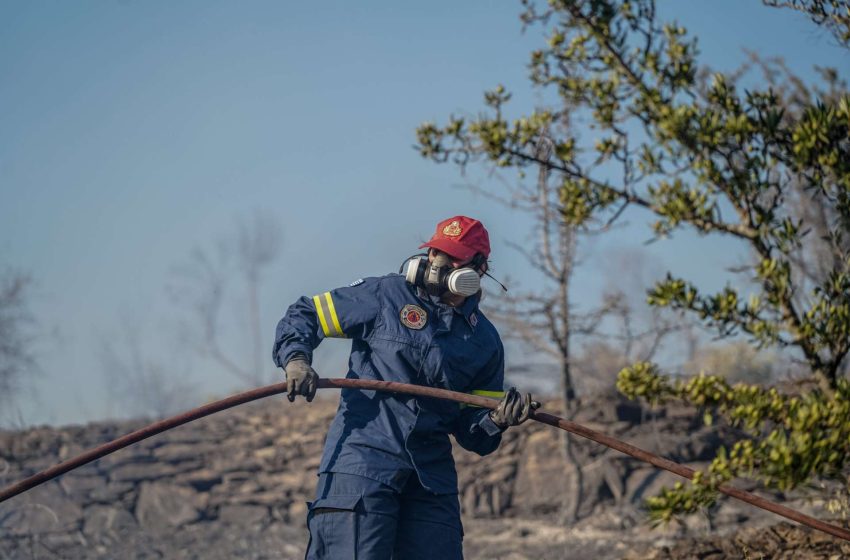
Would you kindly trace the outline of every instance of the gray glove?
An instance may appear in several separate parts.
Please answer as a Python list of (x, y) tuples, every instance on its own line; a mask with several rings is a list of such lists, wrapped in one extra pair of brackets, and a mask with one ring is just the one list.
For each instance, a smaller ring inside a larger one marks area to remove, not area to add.
[(531, 393), (527, 393), (524, 398), (520, 392), (512, 386), (507, 392), (496, 409), (491, 410), (489, 414), (494, 423), (502, 429), (518, 425), (526, 421), (531, 415), (533, 411), (540, 407), (540, 403), (531, 400)]
[(308, 402), (312, 401), (316, 393), (319, 376), (303, 356), (296, 356), (287, 363), (284, 369), (286, 375), (287, 391), (287, 397), (290, 402), (294, 401), (297, 395), (305, 396)]

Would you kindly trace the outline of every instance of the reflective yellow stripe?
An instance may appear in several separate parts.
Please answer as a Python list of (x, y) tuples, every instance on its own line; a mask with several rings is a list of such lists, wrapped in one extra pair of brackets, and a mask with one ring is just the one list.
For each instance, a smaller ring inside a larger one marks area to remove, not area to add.
[[(475, 390), (474, 390), (469, 393), (473, 395), (500, 399), (504, 397), (505, 393), (504, 391)], [(465, 403), (461, 403), (459, 408), (464, 408), (468, 406), (476, 408), (482, 408), (478, 406), (470, 404), (468, 405)]]
[(473, 390), (470, 394), (500, 399), (504, 397), (505, 393), (504, 391), (499, 391), (477, 390)]
[(331, 336), (329, 327), (324, 315), (322, 308), (320, 297), (316, 294), (313, 298), (315, 308), (324, 333), (325, 337)]
[(330, 292), (325, 292), (325, 296), (330, 313), (333, 324), (337, 331), (337, 335), (340, 337), (346, 337), (341, 327)]

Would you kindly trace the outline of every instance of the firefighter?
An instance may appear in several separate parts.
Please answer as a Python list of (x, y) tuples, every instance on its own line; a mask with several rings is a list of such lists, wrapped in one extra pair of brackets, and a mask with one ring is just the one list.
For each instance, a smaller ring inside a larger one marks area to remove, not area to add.
[(277, 366), (285, 370), (289, 401), (300, 395), (312, 402), (319, 377), (311, 366), (313, 351), (324, 338), (346, 338), (352, 341), (347, 378), (375, 379), (431, 386), (502, 399), (496, 410), (460, 406), (450, 401), (364, 390), (342, 389), (338, 410), (328, 433), (320, 466), (315, 500), (309, 504), (307, 522), (310, 533), (307, 559), (462, 559), (462, 531), (456, 474), (449, 434), (464, 448), (485, 456), (498, 448), (503, 430), (526, 421), (533, 410), (532, 398), (513, 389), (503, 391), (504, 349), (497, 330), (479, 310), (481, 276), (486, 273), (490, 248), (488, 232), (481, 222), (461, 215), (440, 222), (432, 238), (421, 246), (429, 252), (408, 259), (399, 273), (357, 280), (350, 285), (296, 301), (277, 325), (273, 356)]

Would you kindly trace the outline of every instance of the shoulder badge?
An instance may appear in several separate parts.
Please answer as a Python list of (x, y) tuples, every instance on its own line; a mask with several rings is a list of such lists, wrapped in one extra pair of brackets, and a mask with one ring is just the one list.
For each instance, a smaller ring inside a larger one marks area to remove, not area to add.
[(460, 225), (459, 221), (455, 220), (443, 228), (442, 232), (444, 236), (451, 237), (456, 237), (460, 236), (463, 230)]
[(364, 283), (364, 280), (361, 278), (354, 281), (349, 284), (349, 287), (354, 287)]
[(425, 326), (427, 322), (427, 312), (419, 306), (412, 304), (407, 304), (402, 309), (400, 313), (401, 322), (407, 327), (412, 329), (419, 330)]

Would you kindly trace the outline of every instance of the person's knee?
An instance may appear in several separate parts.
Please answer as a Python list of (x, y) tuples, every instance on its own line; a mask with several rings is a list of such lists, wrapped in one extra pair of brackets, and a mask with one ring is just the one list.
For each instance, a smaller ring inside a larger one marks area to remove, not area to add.
[(398, 531), (396, 539), (395, 558), (415, 559), (437, 558), (449, 560), (460, 560), (463, 556), (462, 548), (463, 532), (460, 511), (459, 497), (455, 494), (439, 495), (428, 492), (414, 482), (407, 490), (400, 510)]

